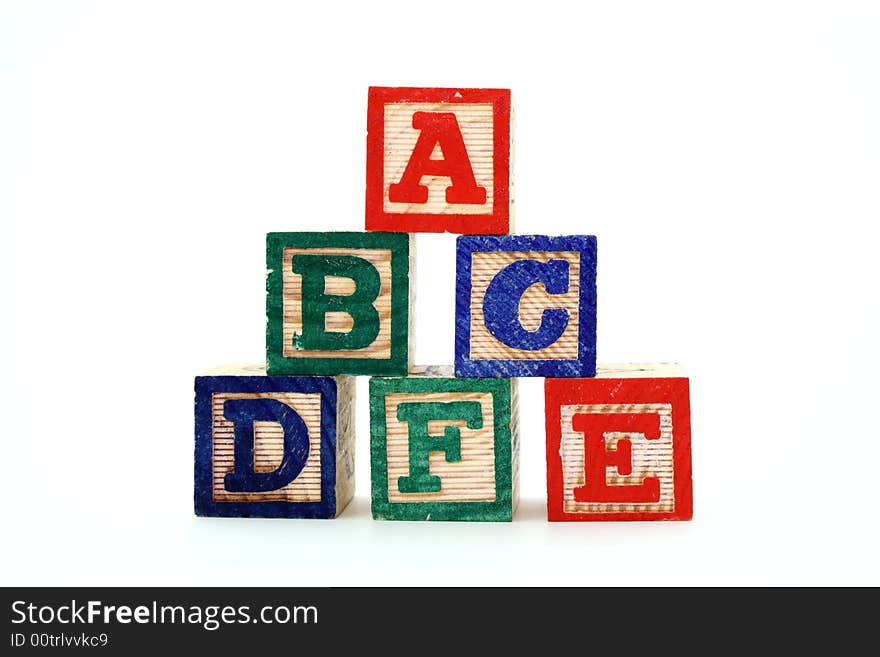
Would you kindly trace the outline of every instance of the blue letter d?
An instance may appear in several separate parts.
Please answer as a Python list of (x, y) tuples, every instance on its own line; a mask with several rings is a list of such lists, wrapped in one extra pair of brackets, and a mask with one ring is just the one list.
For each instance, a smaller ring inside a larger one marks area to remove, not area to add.
[[(234, 424), (234, 471), (226, 475), (224, 482), (226, 490), (233, 492), (266, 492), (281, 489), (295, 479), (304, 468), (309, 452), (308, 430), (303, 420), (293, 408), (275, 399), (260, 398), (227, 400), (224, 404), (224, 417)], [(281, 463), (277, 469), (271, 472), (254, 472), (254, 421), (277, 422), (283, 428), (283, 455)]]

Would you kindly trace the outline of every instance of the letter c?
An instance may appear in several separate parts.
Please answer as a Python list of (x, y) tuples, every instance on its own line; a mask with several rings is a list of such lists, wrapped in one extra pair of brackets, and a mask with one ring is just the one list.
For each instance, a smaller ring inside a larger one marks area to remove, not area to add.
[(496, 274), (487, 288), (482, 304), (486, 328), (498, 340), (508, 346), (519, 349), (537, 351), (550, 346), (562, 336), (569, 322), (569, 310), (558, 308), (543, 310), (540, 326), (536, 332), (524, 329), (519, 319), (519, 307), (521, 298), (527, 289), (536, 283), (542, 283), (548, 294), (565, 294), (569, 288), (569, 262), (559, 259), (552, 259), (547, 262), (528, 260), (513, 262)]

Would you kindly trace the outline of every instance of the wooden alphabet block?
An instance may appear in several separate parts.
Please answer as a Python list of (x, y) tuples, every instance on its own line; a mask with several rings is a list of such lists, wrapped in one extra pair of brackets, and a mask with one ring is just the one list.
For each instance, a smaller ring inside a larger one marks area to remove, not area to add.
[(409, 235), (398, 233), (293, 232), (267, 234), (267, 361), (269, 374), (337, 375), (342, 374), (406, 374), (409, 365), (410, 245)]
[(519, 446), (515, 379), (451, 379), (451, 369), (428, 368), (405, 378), (371, 378), (370, 390), (372, 512), (375, 519), (423, 520), (511, 521), (518, 499), (518, 458)]
[(475, 234), (500, 234), (509, 232), (511, 199), (510, 152), (511, 96), (507, 89), (371, 88), (368, 97), (367, 180), (366, 199), (366, 229), (407, 232), (445, 232)]
[(510, 235), (498, 236), (467, 236), (457, 238), (455, 372), (458, 377), (586, 377), (595, 375), (596, 347), (596, 238), (592, 236), (551, 237)]
[(204, 516), (315, 518), (335, 518), (351, 500), (354, 490), (354, 379), (350, 377), (308, 377), (266, 376), (262, 365), (243, 368), (220, 368), (217, 373), (195, 378), (195, 514)]
[(692, 516), (691, 450), (690, 439), (689, 381), (676, 365), (621, 365), (600, 367), (596, 378), (572, 379), (546, 379), (545, 387), (547, 451), (548, 517), (550, 521), (636, 520), (689, 520)]

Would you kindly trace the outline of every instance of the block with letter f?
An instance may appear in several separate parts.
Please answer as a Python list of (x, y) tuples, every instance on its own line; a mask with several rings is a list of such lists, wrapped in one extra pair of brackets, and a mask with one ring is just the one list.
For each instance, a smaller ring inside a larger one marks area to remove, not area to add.
[(510, 521), (516, 505), (518, 466), (518, 441), (516, 415), (515, 381), (508, 379), (456, 379), (429, 369), (424, 375), (412, 375), (406, 378), (372, 378), (370, 384), (372, 510), (374, 518), (408, 520), (481, 520)]

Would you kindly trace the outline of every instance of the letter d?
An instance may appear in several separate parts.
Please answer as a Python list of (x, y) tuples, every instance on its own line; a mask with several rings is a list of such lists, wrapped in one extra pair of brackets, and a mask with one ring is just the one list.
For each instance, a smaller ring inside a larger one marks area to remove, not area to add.
[[(303, 420), (294, 409), (278, 400), (269, 398), (252, 399), (232, 399), (224, 402), (224, 417), (234, 424), (234, 471), (225, 476), (224, 483), (226, 490), (233, 492), (265, 492), (277, 490), (287, 485), (299, 475), (305, 466), (309, 451), (308, 430)], [(283, 430), (283, 456), (280, 466), (272, 472), (255, 472), (254, 467), (255, 421), (274, 422), (280, 424)]]

